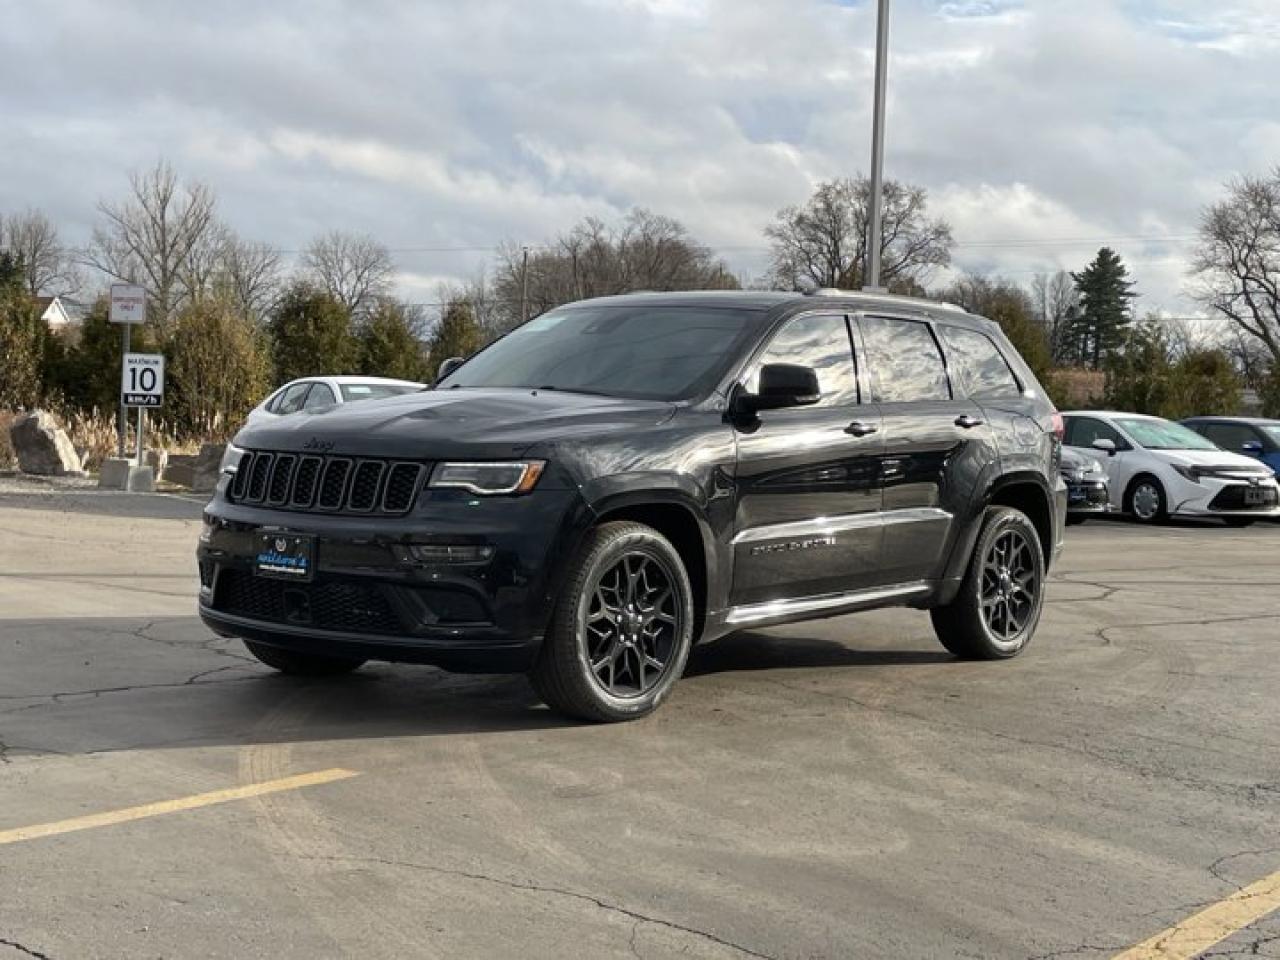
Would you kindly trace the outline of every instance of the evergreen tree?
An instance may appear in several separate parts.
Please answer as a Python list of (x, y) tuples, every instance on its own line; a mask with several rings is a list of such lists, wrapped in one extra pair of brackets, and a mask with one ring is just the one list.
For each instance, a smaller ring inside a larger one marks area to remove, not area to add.
[(430, 340), (428, 366), (433, 380), (442, 362), (453, 357), (469, 357), (483, 345), (483, 338), (469, 301), (463, 298), (455, 298), (448, 305)]
[(9, 253), (0, 251), (0, 407), (33, 407), (40, 401), (43, 392), (41, 379), (45, 344), (47, 333), (39, 311), (24, 286), (25, 271), (23, 261)]
[(338, 375), (350, 373), (358, 361), (358, 344), (352, 332), (350, 314), (340, 303), (327, 293), (306, 282), (295, 282), (285, 293), (272, 315), (269, 326), (272, 337), (276, 381), (281, 383), (302, 377), (321, 375)]
[(415, 332), (415, 318), (405, 305), (389, 298), (381, 298), (373, 308), (369, 316), (361, 326), (358, 336), (360, 347), (360, 372), (369, 375), (419, 381), (431, 380), (423, 347)]
[(1072, 323), (1073, 359), (1096, 369), (1100, 368), (1107, 357), (1123, 343), (1126, 329), (1133, 320), (1130, 301), (1137, 295), (1132, 289), (1134, 282), (1128, 279), (1128, 271), (1119, 256), (1108, 247), (1103, 247), (1084, 271), (1072, 274), (1080, 299), (1079, 309)]

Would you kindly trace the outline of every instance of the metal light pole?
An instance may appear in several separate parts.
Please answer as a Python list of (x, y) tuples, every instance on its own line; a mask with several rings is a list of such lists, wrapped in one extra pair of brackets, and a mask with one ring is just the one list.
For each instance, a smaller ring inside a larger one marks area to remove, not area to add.
[(864, 290), (880, 291), (882, 220), (884, 132), (887, 76), (889, 0), (879, 0), (878, 9), (874, 96), (871, 177), (871, 195), (869, 201), (869, 217), (866, 260), (864, 276)]

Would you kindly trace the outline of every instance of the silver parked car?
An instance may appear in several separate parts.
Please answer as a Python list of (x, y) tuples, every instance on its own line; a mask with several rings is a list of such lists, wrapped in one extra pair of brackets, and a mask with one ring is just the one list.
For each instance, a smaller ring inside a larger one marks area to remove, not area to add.
[(308, 377), (292, 381), (279, 388), (249, 413), (246, 422), (251, 423), (258, 420), (331, 406), (410, 393), (424, 389), (426, 384), (412, 381), (368, 376), (343, 376)]

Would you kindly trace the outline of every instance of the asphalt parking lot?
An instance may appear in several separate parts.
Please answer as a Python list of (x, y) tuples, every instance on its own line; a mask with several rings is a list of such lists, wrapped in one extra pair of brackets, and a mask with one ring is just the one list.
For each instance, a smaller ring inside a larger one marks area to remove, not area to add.
[(1038, 638), (1022, 657), (1004, 664), (956, 663), (935, 643), (925, 614), (894, 610), (736, 636), (696, 650), (686, 677), (654, 718), (618, 726), (572, 726), (538, 706), (522, 678), (450, 676), (426, 667), (371, 665), (352, 677), (321, 681), (280, 678), (205, 630), (193, 613), (199, 504), (188, 499), (85, 492), (0, 494), (0, 957), (154, 957), (1112, 957), (1151, 939), (1128, 958), (1187, 956), (1198, 926), (1226, 923), (1209, 956), (1280, 956), (1280, 913), (1251, 920), (1279, 898), (1280, 747), (1280, 527), (1183, 526), (1153, 530), (1107, 521), (1072, 529)]

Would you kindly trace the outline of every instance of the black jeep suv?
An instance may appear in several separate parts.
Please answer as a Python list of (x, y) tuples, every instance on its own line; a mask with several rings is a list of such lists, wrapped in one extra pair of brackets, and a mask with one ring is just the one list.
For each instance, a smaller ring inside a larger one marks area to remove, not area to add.
[(1032, 374), (994, 324), (955, 307), (900, 297), (821, 291), (813, 295), (741, 292), (637, 294), (572, 303), (531, 320), (453, 369), (430, 391), (276, 418), (241, 430), (206, 516), (198, 553), (201, 617), (219, 634), (241, 638), (261, 661), (288, 673), (330, 674), (353, 670), (367, 659), (428, 663), (459, 671), (525, 671), (548, 704), (576, 717), (614, 721), (646, 715), (664, 699), (683, 671), (692, 643), (737, 631), (897, 604), (929, 610), (940, 642), (959, 657), (1013, 657), (1030, 641), (1041, 614), (1046, 573), (1061, 539), (1066, 493), (1058, 474), (1061, 421)]

